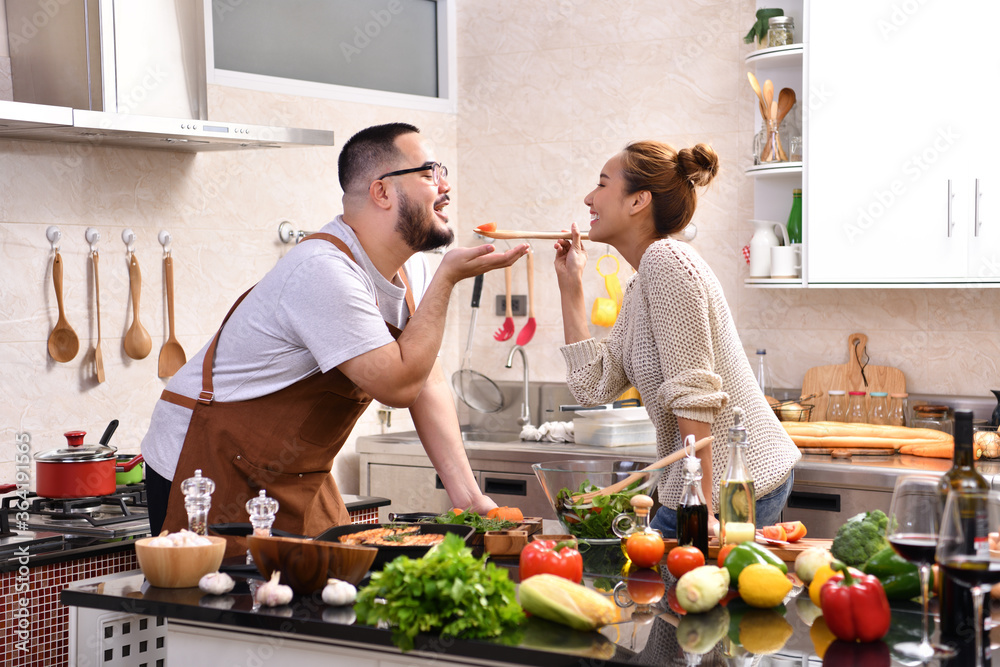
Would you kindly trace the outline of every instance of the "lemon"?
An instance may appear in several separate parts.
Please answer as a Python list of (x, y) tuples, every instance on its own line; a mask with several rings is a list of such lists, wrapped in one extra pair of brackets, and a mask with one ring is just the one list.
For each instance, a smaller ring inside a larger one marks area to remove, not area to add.
[(773, 565), (757, 563), (749, 565), (743, 569), (738, 578), (738, 590), (743, 600), (750, 606), (768, 609), (781, 603), (792, 587), (792, 583), (782, 571)]
[(781, 650), (793, 633), (793, 628), (781, 615), (772, 609), (760, 609), (747, 612), (739, 623), (739, 635), (740, 643), (748, 653), (759, 654), (770, 654)]

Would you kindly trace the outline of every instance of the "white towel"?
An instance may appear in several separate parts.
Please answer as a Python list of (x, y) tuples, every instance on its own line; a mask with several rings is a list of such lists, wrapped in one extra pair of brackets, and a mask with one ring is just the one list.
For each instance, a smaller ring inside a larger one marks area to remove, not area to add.
[(573, 422), (547, 422), (536, 428), (530, 424), (523, 427), (520, 436), (521, 441), (522, 440), (560, 442), (574, 442), (574, 429)]

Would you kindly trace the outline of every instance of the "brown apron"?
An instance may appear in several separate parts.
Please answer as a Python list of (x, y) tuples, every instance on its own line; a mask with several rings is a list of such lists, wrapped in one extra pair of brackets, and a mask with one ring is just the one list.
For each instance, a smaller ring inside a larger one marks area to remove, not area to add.
[[(333, 526), (351, 522), (331, 472), (334, 459), (372, 398), (336, 368), (308, 377), (274, 393), (246, 401), (223, 402), (214, 400), (212, 370), (217, 344), (224, 325), (248, 292), (233, 305), (206, 351), (203, 367), (203, 390), (197, 400), (164, 390), (160, 399), (194, 410), (171, 485), (164, 528), (172, 533), (188, 526), (181, 483), (199, 469), (216, 484), (209, 516), (209, 524), (249, 521), (244, 504), (263, 489), (280, 503), (274, 527), (297, 534), (315, 536)], [(246, 553), (245, 539), (227, 537), (226, 557)], [(316, 233), (302, 240), (326, 239), (355, 261), (346, 244), (330, 234)], [(414, 299), (404, 271), (400, 271), (410, 315), (414, 312)], [(387, 322), (394, 339), (401, 331)]]

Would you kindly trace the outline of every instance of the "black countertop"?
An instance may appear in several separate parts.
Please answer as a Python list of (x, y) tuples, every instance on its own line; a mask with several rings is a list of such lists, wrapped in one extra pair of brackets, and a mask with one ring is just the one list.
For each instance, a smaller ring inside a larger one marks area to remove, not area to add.
[[(320, 637), (352, 647), (367, 646), (380, 651), (395, 651), (390, 631), (356, 624), (352, 607), (328, 607), (318, 596), (297, 596), (289, 606), (254, 611), (249, 583), (256, 578), (234, 574), (237, 584), (233, 592), (225, 596), (209, 596), (196, 589), (160, 589), (149, 586), (140, 573), (114, 575), (73, 585), (62, 592), (62, 604), (147, 615), (218, 625), (220, 629), (238, 632), (242, 629)], [(665, 597), (637, 612), (634, 604), (621, 609), (622, 620), (596, 632), (582, 633), (533, 617), (519, 629), (496, 641), (470, 641), (422, 635), (416, 642), (415, 655), (432, 657), (443, 652), (458, 659), (486, 660), (509, 664), (548, 667), (564, 665), (690, 665), (677, 637), (692, 638), (690, 619), (683, 620), (670, 610)], [(774, 610), (750, 610), (738, 600), (726, 607), (729, 631), (702, 656), (702, 665), (741, 664), (753, 657), (740, 642), (760, 641), (768, 632), (791, 635), (765, 664), (816, 666), (822, 662), (817, 653), (826, 650), (822, 623), (814, 620), (819, 612), (804, 591)], [(886, 659), (865, 664), (882, 665), (913, 664), (889, 656), (894, 643), (919, 639), (920, 625), (919, 605), (907, 602), (893, 605), (893, 626), (882, 648)], [(675, 582), (669, 574), (643, 570), (641, 576), (585, 576), (584, 584), (608, 592), (617, 585), (640, 596), (643, 590), (660, 592), (659, 583), (668, 588)], [(517, 561), (498, 560), (517, 581)]]

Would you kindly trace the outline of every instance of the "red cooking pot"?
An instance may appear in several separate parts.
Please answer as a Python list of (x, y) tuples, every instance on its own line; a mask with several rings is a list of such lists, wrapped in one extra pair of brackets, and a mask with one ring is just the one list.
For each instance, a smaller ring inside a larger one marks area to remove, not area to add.
[[(109, 495), (116, 492), (116, 449), (105, 445), (83, 445), (83, 438), (86, 433), (81, 430), (64, 433), (70, 445), (66, 448), (46, 451), (35, 455), (36, 465), (36, 493), (40, 496), (54, 498), (72, 498)], [(124, 469), (129, 470), (143, 460), (139, 455), (123, 465)]]

